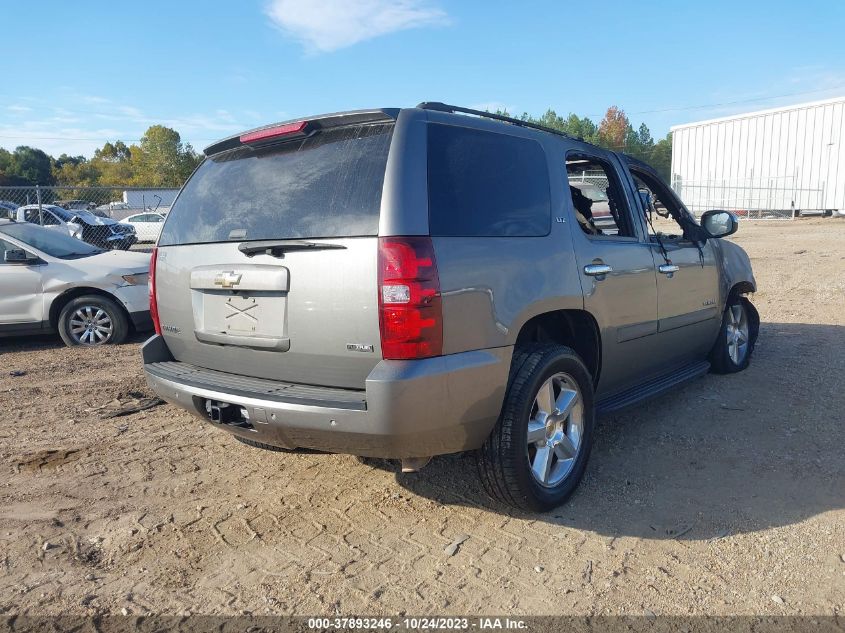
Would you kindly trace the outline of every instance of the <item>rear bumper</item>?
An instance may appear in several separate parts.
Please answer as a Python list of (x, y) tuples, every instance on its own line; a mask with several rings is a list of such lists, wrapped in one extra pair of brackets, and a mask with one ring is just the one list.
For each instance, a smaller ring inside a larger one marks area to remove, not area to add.
[[(417, 361), (381, 361), (369, 375), (363, 391), (343, 390), (262, 380), (196, 368), (174, 361), (162, 337), (154, 335), (143, 347), (145, 375), (149, 384), (160, 397), (231, 433), (283, 448), (310, 448), (324, 451), (387, 458), (419, 457), (463, 451), (480, 447), (494, 426), (503, 402), (512, 352), (512, 347), (473, 351)], [(248, 425), (212, 422), (205, 405), (208, 400), (240, 407), (246, 414)]]

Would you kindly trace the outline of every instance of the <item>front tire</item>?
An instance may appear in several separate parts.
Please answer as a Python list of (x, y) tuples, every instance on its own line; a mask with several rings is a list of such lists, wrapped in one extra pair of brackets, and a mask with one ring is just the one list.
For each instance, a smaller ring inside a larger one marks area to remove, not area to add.
[(492, 433), (477, 454), (478, 469), (484, 487), (494, 499), (523, 510), (547, 512), (564, 503), (576, 488), (584, 473), (591, 448), (595, 416), (592, 379), (585, 365), (571, 348), (552, 344), (539, 344), (515, 352), (508, 388), (500, 417)]
[(759, 318), (755, 309), (747, 298), (740, 296), (733, 296), (729, 301), (725, 310), (717, 339), (710, 353), (711, 370), (715, 373), (722, 374), (735, 373), (747, 369), (756, 342), (759, 326)]
[(83, 295), (72, 300), (61, 310), (57, 324), (59, 333), (66, 346), (85, 346), (94, 347), (107, 344), (120, 344), (127, 338), (129, 328), (125, 312), (114, 300), (98, 295)]

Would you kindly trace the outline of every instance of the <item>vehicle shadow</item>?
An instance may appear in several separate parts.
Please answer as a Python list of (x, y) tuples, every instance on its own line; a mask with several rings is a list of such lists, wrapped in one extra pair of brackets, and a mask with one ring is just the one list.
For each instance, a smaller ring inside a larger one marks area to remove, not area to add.
[[(46, 334), (0, 337), (0, 355), (13, 352), (22, 352), (43, 350), (53, 348), (58, 349), (62, 349), (66, 347), (58, 333)], [(130, 332), (123, 344), (121, 345), (142, 343), (151, 336), (151, 332)], [(90, 348), (95, 351), (98, 348)]]
[(845, 326), (764, 322), (751, 367), (739, 374), (720, 376), (710, 374), (647, 403), (599, 420), (590, 462), (581, 486), (566, 505), (546, 514), (519, 513), (488, 499), (475, 474), (475, 456), (467, 454), (437, 457), (420, 473), (400, 474), (396, 462), (365, 460), (371, 466), (394, 470), (397, 483), (413, 493), (446, 505), (469, 505), (501, 514), (593, 531), (611, 537), (706, 539), (796, 523), (827, 511), (845, 508), (845, 390), (841, 384), (845, 371)]

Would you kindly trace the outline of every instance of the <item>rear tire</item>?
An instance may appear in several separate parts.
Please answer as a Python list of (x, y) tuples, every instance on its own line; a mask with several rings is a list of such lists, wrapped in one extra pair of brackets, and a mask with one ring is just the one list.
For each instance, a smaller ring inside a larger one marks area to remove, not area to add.
[(476, 455), (480, 478), (486, 490), (494, 499), (523, 510), (544, 512), (561, 505), (574, 492), (584, 473), (591, 448), (595, 416), (592, 378), (579, 356), (570, 348), (552, 344), (537, 344), (515, 352), (507, 392), (500, 417), (490, 436)]
[(128, 319), (124, 310), (114, 300), (98, 295), (83, 295), (68, 302), (60, 312), (57, 323), (59, 335), (67, 346), (82, 346), (95, 347), (107, 344), (121, 344), (126, 338), (129, 331)]
[(748, 367), (755, 346), (759, 328), (759, 317), (754, 307), (746, 297), (738, 296), (732, 296), (726, 307), (717, 339), (710, 353), (711, 372), (719, 374), (727, 374), (742, 371)]

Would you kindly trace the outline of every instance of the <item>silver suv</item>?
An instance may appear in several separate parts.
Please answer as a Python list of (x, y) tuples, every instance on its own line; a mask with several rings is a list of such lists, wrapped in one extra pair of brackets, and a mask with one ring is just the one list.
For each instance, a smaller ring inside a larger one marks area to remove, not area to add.
[[(706, 212), (698, 223), (649, 165), (522, 121), (438, 103), (424, 103), (415, 108), (355, 111), (265, 127), (217, 142), (181, 192), (166, 221), (152, 260), (151, 306), (157, 334), (142, 348), (146, 377), (156, 393), (254, 446), (289, 450), (301, 448), (401, 459), (404, 471), (420, 469), (433, 455), (475, 450), (483, 484), (494, 498), (524, 509), (547, 510), (565, 501), (583, 475), (592, 443), (595, 415), (626, 407), (707, 372), (735, 372), (746, 368), (757, 337), (759, 317), (745, 295), (756, 290), (749, 259), (741, 248), (720, 238), (737, 230), (736, 218), (724, 211)], [(611, 217), (593, 222), (591, 190)]]

